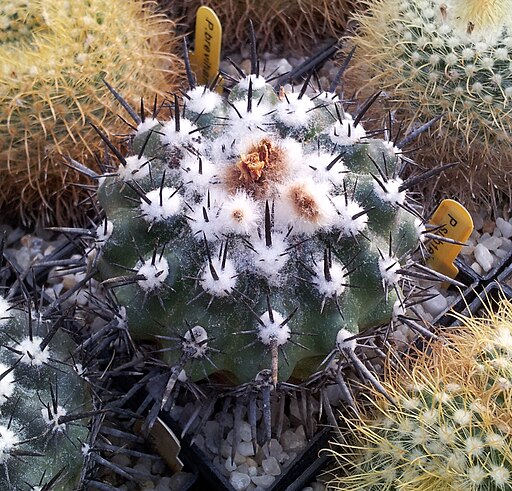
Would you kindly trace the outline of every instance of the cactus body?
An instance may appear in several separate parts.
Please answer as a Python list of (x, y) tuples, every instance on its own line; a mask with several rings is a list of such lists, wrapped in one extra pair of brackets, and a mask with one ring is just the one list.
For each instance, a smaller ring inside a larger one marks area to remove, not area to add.
[(401, 312), (401, 268), (418, 245), (422, 222), (408, 208), (405, 188), (398, 174), (403, 163), (400, 151), (387, 141), (367, 137), (363, 128), (346, 113), (334, 94), (275, 93), (262, 77), (251, 74), (234, 86), (227, 101), (202, 86), (187, 92), (182, 106), (176, 98), (173, 120), (146, 122), (133, 138), (133, 154), (123, 157), (118, 176), (102, 178), (98, 196), (108, 218), (98, 229), (102, 251), (99, 267), (106, 285), (114, 287), (117, 299), (126, 307), (128, 324), (135, 337), (164, 336), (164, 356), (195, 381), (220, 370), (239, 383), (250, 381), (263, 369), (279, 370), (279, 380), (305, 379), (331, 351), (342, 345), (346, 336), (386, 322)]
[[(510, 144), (508, 136), (511, 130), (510, 101), (512, 93), (510, 54), (512, 46), (512, 18), (510, 14), (512, 2), (505, 0), (491, 2), (479, 0), (433, 0), (423, 1), (378, 0), (370, 3), (368, 12), (355, 15), (359, 28), (353, 39), (357, 55), (356, 69), (364, 71), (368, 81), (367, 87), (372, 90), (383, 90), (390, 98), (391, 109), (398, 110), (407, 123), (424, 123), (436, 117), (444, 115), (440, 123), (435, 127), (435, 138), (430, 138), (420, 155), (428, 166), (437, 166), (439, 161), (453, 161), (458, 156), (464, 163), (454, 175), (471, 183), (471, 190), (485, 189), (479, 199), (485, 201), (489, 178), (494, 187), (506, 191), (510, 190)], [(446, 187), (458, 194), (464, 194), (465, 190), (447, 183)]]
[(37, 312), (27, 312), (12, 305), (0, 296), (0, 464), (0, 489), (13, 491), (30, 490), (68, 491), (78, 489), (85, 460), (89, 432), (86, 421), (80, 421), (70, 415), (89, 411), (88, 399), (83, 380), (78, 373), (79, 367), (75, 365), (69, 354), (73, 349), (72, 340), (63, 332), (58, 330), (54, 322), (42, 319)]
[(510, 302), (502, 301), (498, 310), (487, 318), (461, 318), (462, 324), (457, 332), (448, 335), (447, 342), (431, 344), (428, 350), (412, 359), (410, 369), (397, 372), (395, 368), (390, 372), (384, 385), (392, 402), (375, 393), (375, 407), (371, 414), (361, 420), (349, 420), (352, 438), (332, 447), (342, 467), (340, 478), (332, 481), (330, 489), (354, 490), (358, 489), (373, 490), (425, 489), (462, 491), (468, 489), (475, 491), (505, 490), (512, 488), (512, 449), (510, 437), (512, 429), (512, 308)]
[(79, 199), (78, 189), (64, 184), (76, 181), (76, 173), (70, 173), (64, 162), (64, 157), (70, 156), (85, 163), (93, 163), (92, 153), (98, 150), (91, 123), (114, 133), (121, 127), (114, 115), (116, 104), (103, 79), (124, 93), (127, 99), (138, 100), (143, 93), (162, 93), (176, 82), (179, 60), (172, 52), (175, 40), (168, 34), (175, 25), (152, 11), (150, 4), (132, 0), (128, 2), (113, 2), (101, 0), (69, 2), (61, 0), (43, 1), (18, 0), (0, 7), (0, 61), (3, 69), (0, 75), (0, 169), (0, 204), (5, 211), (12, 209), (14, 218), (21, 215), (27, 221), (37, 218), (46, 223), (75, 216), (75, 207)]

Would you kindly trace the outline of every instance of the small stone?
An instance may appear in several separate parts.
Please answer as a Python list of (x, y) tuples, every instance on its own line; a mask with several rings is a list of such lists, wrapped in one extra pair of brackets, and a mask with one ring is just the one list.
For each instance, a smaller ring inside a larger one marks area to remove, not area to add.
[(474, 228), (477, 230), (481, 230), (484, 225), (484, 220), (482, 214), (479, 212), (472, 212), (471, 215), (473, 222)]
[(482, 275), (483, 273), (483, 271), (479, 263), (475, 262), (473, 263), (472, 263), (470, 267), (479, 275)]
[(481, 243), (475, 247), (475, 258), (482, 268), (486, 273), (492, 269), (493, 265), (493, 260), (492, 256), (487, 248)]
[(485, 246), (489, 251), (494, 251), (500, 247), (502, 243), (502, 239), (498, 237), (492, 235), (489, 239), (482, 241), (481, 240), (481, 244)]
[(313, 491), (325, 491), (326, 489), (325, 485), (321, 483), (317, 482), (313, 482), (312, 485)]
[(252, 438), (251, 427), (249, 423), (245, 421), (242, 421), (239, 426), (239, 434), (242, 441), (247, 442), (251, 442)]
[(271, 475), (262, 475), (260, 476), (255, 476), (251, 477), (253, 483), (262, 488), (265, 489), (269, 488), (273, 483), (275, 481), (275, 477)]
[(258, 475), (258, 470), (256, 466), (248, 466), (248, 472), (247, 470), (248, 475), (252, 477)]
[(159, 459), (154, 461), (151, 467), (151, 473), (155, 475), (159, 475), (163, 474), (166, 470), (166, 466), (163, 460)]
[(236, 449), (236, 452), (245, 457), (250, 457), (255, 455), (254, 448), (252, 442), (245, 441), (241, 441), (238, 445)]
[(231, 474), (231, 476), (229, 480), (231, 484), (236, 491), (243, 491), (247, 489), (251, 482), (251, 477), (250, 477), (246, 474), (241, 473), (236, 471)]
[(501, 231), (502, 237), (508, 238), (512, 238), (512, 223), (509, 222), (500, 217), (496, 219), (496, 224), (497, 228)]
[(264, 460), (263, 459), (262, 465), (264, 473), (269, 475), (276, 476), (281, 474), (281, 469), (277, 460), (275, 457), (270, 457)]
[(447, 299), (441, 294), (437, 294), (437, 295), (423, 302), (422, 303), (423, 308), (428, 312), (434, 317), (436, 317), (447, 309), (448, 305)]
[(279, 442), (279, 441), (275, 439), (271, 439), (269, 443), (269, 454), (270, 456), (278, 458), (281, 453), (282, 453), (283, 449), (283, 448)]
[(231, 460), (231, 457), (228, 457), (225, 462), (224, 465), (225, 469), (230, 472), (235, 471), (237, 468), (237, 466), (235, 462)]
[(285, 57), (280, 59), (267, 60), (264, 64), (263, 69), (265, 76), (272, 74), (272, 77), (278, 75), (282, 75), (292, 70), (292, 66)]
[(505, 258), (508, 254), (508, 251), (504, 249), (499, 249), (495, 251), (494, 250), (495, 255), (500, 259), (501, 259)]
[(114, 455), (111, 460), (112, 462), (113, 463), (123, 467), (131, 467), (131, 460), (129, 456), (128, 455), (120, 454), (120, 453)]
[[(163, 476), (165, 477), (161, 477), (157, 484), (156, 488), (155, 486), (155, 491), (168, 491), (173, 489), (171, 486), (171, 477)], [(193, 475), (192, 474), (188, 475), (193, 477)]]

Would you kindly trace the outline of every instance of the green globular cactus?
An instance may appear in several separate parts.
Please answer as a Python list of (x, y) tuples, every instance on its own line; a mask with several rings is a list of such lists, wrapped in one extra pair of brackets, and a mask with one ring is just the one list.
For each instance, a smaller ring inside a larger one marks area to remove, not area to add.
[(426, 351), (413, 354), (409, 367), (397, 371), (396, 366), (390, 370), (383, 384), (388, 395), (388, 400), (378, 393), (372, 393), (373, 409), (361, 419), (346, 419), (350, 431), (334, 444), (332, 450), (340, 465), (338, 476), (329, 483), (329, 489), (352, 490), (419, 490), (488, 491), (509, 490), (512, 486), (512, 342), (512, 305), (503, 299), (494, 313), (490, 309), (486, 318), (460, 317), (461, 325), (458, 330), (448, 334), (445, 340), (431, 344)]
[[(367, 2), (368, 11), (354, 15), (359, 27), (351, 39), (356, 48), (356, 70), (364, 72), (367, 88), (372, 91), (383, 90), (389, 98), (391, 109), (397, 110), (408, 123), (424, 122), (443, 115), (441, 122), (434, 129), (434, 137), (425, 142), (425, 148), (419, 152), (426, 165), (435, 166), (441, 161), (453, 161), (457, 156), (464, 164), (454, 171), (458, 177), (469, 182), (479, 201), (489, 200), (485, 193), (491, 187), (509, 192), (511, 184), (511, 149), (509, 135), (512, 123), (510, 115), (510, 101), (512, 94), (512, 76), (510, 54), (512, 47), (512, 2), (508, 0), (489, 1), (485, 0), (376, 0)], [(461, 187), (457, 178), (445, 186), (457, 194), (466, 194), (469, 188)], [(479, 188), (485, 188), (479, 197)]]
[(0, 295), (0, 489), (8, 491), (68, 491), (80, 488), (89, 449), (89, 431), (86, 418), (90, 404), (79, 364), (75, 363), (70, 355), (75, 348), (71, 338), (58, 327), (59, 321), (44, 318), (40, 313), (31, 309), (28, 301), (26, 308), (21, 309), (19, 302), (12, 303)]
[(96, 241), (101, 249), (98, 265), (104, 285), (115, 289), (116, 298), (126, 310), (126, 319), (134, 338), (161, 338), (163, 356), (175, 369), (175, 375), (196, 381), (215, 372), (224, 373), (233, 384), (253, 381), (262, 370), (271, 371), (274, 381), (305, 380), (332, 352), (353, 352), (353, 335), (400, 317), (404, 308), (404, 270), (412, 252), (419, 247), (423, 225), (405, 196), (408, 184), (398, 176), (406, 160), (391, 142), (369, 137), (356, 116), (353, 120), (334, 93), (306, 94), (307, 81), (299, 92), (275, 91), (260, 74), (253, 73), (239, 80), (226, 100), (207, 87), (192, 86), (181, 101), (175, 98), (172, 118), (166, 122), (148, 118), (137, 128), (130, 155), (124, 156), (109, 144), (121, 162), (118, 171), (101, 179), (98, 196), (107, 218), (98, 228)]

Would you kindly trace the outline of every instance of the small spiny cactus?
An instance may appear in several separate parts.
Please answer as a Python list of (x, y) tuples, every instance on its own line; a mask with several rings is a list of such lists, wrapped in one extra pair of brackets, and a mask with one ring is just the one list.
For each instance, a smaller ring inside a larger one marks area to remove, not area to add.
[(63, 317), (46, 316), (34, 307), (32, 301), (13, 302), (0, 295), (0, 489), (8, 491), (68, 491), (80, 488), (90, 447), (88, 421), (91, 414), (90, 399), (86, 390), (81, 366), (71, 355), (75, 349), (73, 341), (62, 329)]
[(378, 382), (354, 354), (356, 343), (354, 336), (368, 328), (403, 319), (407, 300), (408, 268), (412, 253), (420, 247), (425, 227), (414, 205), (408, 201), (407, 190), (411, 183), (398, 177), (409, 161), (394, 143), (367, 135), (360, 121), (369, 103), (353, 119), (335, 94), (327, 91), (308, 96), (309, 77), (296, 92), (277, 91), (259, 74), (255, 54), (250, 75), (243, 74), (224, 100), (211, 86), (197, 86), (189, 73), (190, 89), (172, 101), (173, 117), (167, 121), (149, 118), (140, 123), (133, 137), (131, 152), (125, 156), (103, 134), (99, 133), (121, 163), (118, 170), (101, 177), (98, 197), (107, 217), (97, 229), (98, 265), (104, 286), (111, 288), (123, 309), (130, 331), (135, 338), (158, 338), (162, 343), (162, 354), (172, 368), (168, 389), (179, 379), (196, 381), (219, 373), (236, 385), (271, 377), (274, 387), (278, 381), (304, 380), (338, 356), (349, 359), (378, 386)]
[(512, 306), (508, 300), (502, 300), (496, 312), (489, 309), (485, 318), (459, 317), (462, 325), (447, 335), (444, 341), (430, 344), (426, 350), (413, 354), (408, 369), (391, 368), (384, 383), (388, 398), (376, 393), (372, 394), (374, 409), (362, 419), (347, 419), (351, 436), (343, 436), (344, 443), (334, 443), (332, 450), (340, 465), (340, 476), (330, 482), (330, 489), (351, 490), (432, 490), (475, 491), (507, 490), (512, 488)]
[[(508, 0), (489, 1), (485, 0), (377, 0), (367, 2), (368, 10), (354, 16), (359, 26), (351, 41), (356, 47), (356, 71), (362, 71), (369, 91), (382, 90), (388, 96), (391, 109), (398, 110), (401, 118), (412, 125), (443, 116), (439, 123), (432, 129), (433, 135), (424, 141), (419, 153), (419, 162), (429, 166), (437, 166), (439, 161), (453, 161), (456, 157), (463, 162), (454, 172), (452, 181), (445, 183), (441, 190), (448, 189), (458, 195), (468, 196), (467, 190), (475, 192), (477, 201), (489, 201), (494, 188), (509, 193), (511, 185), (511, 148), (509, 135), (512, 125), (510, 106), (512, 91), (512, 70), (510, 54), (512, 47), (512, 2)], [(460, 187), (459, 178), (469, 181), (470, 187)]]

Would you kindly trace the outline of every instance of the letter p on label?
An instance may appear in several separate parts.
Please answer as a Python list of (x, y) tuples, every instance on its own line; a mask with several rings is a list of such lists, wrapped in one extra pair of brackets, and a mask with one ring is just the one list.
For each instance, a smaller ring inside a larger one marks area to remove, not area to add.
[[(438, 235), (440, 239), (429, 239), (436, 241), (436, 247), (431, 249), (431, 254), (427, 261), (428, 266), (442, 274), (447, 276), (453, 278), (458, 274), (459, 270), (453, 263), (460, 252), (463, 246), (459, 244), (446, 242), (441, 239), (443, 238), (462, 243), (465, 243), (473, 231), (473, 222), (469, 213), (461, 204), (454, 200), (448, 199), (444, 199), (433, 214), (428, 225), (433, 235)], [(425, 246), (429, 251), (429, 242)]]

